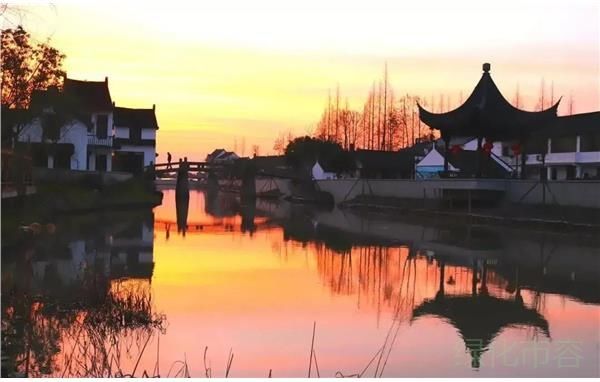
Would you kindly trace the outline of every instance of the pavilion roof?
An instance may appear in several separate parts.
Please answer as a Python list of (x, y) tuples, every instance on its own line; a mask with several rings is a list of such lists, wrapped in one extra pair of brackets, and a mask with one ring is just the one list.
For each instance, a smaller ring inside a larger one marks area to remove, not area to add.
[(557, 116), (557, 110), (560, 100), (550, 107), (541, 111), (526, 111), (513, 106), (503, 96), (494, 82), (489, 72), (490, 64), (484, 64), (482, 77), (467, 100), (456, 109), (443, 113), (434, 113), (427, 110), (418, 104), (420, 120), (431, 128), (440, 130), (443, 135), (454, 136), (480, 136), (493, 139), (512, 139), (521, 137), (541, 128), (551, 125)]

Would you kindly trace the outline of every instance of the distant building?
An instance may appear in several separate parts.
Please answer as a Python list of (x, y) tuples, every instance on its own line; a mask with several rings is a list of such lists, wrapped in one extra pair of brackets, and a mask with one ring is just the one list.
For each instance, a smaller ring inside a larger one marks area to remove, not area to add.
[(528, 178), (546, 178), (552, 180), (585, 179), (600, 179), (600, 112), (585, 113), (559, 117), (553, 125), (533, 136), (528, 146), (526, 160)]
[[(317, 160), (311, 169), (312, 179), (317, 180), (330, 180), (337, 179), (337, 175), (333, 168), (329, 164), (328, 162), (321, 160), (322, 161)], [(323, 161), (323, 164), (319, 163)]]
[(150, 109), (136, 109), (120, 107), (114, 107), (115, 146), (114, 165), (116, 171), (122, 171), (134, 173), (141, 173), (145, 167), (150, 165), (155, 162), (156, 154), (156, 133), (159, 128), (155, 112), (155, 105)]
[(405, 150), (395, 151), (363, 150), (359, 149), (352, 152), (355, 164), (356, 172), (356, 176), (360, 178), (377, 179), (409, 179), (413, 177), (414, 169), (414, 153)]
[(212, 153), (208, 154), (205, 160), (208, 163), (216, 164), (231, 163), (240, 158), (236, 153), (224, 150), (225, 149), (215, 149)]

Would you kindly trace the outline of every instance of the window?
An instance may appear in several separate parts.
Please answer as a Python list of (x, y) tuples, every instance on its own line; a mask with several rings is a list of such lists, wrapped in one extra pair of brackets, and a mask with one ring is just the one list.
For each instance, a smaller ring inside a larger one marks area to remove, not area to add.
[(108, 116), (106, 115), (98, 115), (96, 119), (96, 136), (99, 138), (107, 138), (108, 134)]
[(57, 142), (60, 138), (60, 128), (58, 119), (55, 114), (45, 114), (42, 119), (43, 139), (52, 141)]
[(141, 128), (136, 126), (137, 127), (130, 127), (130, 140), (132, 141), (139, 142), (141, 139)]
[(502, 156), (507, 157), (511, 155), (509, 146), (507, 145), (502, 145)]
[(96, 170), (99, 171), (106, 171), (107, 169), (107, 155), (101, 154), (97, 154), (96, 157)]
[(551, 143), (551, 152), (554, 153), (576, 152), (576, 136), (568, 136), (566, 137), (558, 137), (552, 138)]
[(585, 152), (600, 151), (600, 133), (588, 133), (580, 136), (580, 151)]

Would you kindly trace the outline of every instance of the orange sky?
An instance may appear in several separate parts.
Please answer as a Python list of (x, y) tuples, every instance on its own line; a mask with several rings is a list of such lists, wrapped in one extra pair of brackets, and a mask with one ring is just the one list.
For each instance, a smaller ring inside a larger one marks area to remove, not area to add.
[[(119, 106), (146, 107), (156, 104), (160, 128), (157, 149), (163, 159), (166, 152), (201, 160), (212, 148), (223, 147), (249, 155), (253, 144), (259, 144), (261, 154), (271, 153), (275, 136), (290, 129), (294, 135), (311, 133), (322, 111), (328, 92), (339, 83), (343, 97), (348, 97), (351, 108), (361, 105), (373, 81), (379, 79), (387, 60), (391, 85), (397, 94), (409, 93), (426, 97), (448, 95), (453, 106), (458, 102), (460, 91), (466, 97), (480, 76), (482, 62), (492, 62), (492, 74), (499, 88), (512, 100), (518, 83), (527, 108), (534, 108), (542, 77), (549, 88), (553, 81), (555, 97), (562, 95), (566, 98), (561, 112), (566, 113), (569, 95), (573, 95), (576, 112), (599, 110), (599, 33), (600, 5), (594, 1), (513, 1), (491, 6), (473, 2), (452, 2), (452, 6), (433, 0), (400, 6), (390, 1), (332, 1), (323, 5), (317, 1), (305, 1), (292, 7), (269, 1), (237, 1), (186, 3), (150, 3), (142, 7), (134, 2), (91, 3), (83, 5), (64, 3), (23, 8), (22, 23), (38, 39), (52, 38), (52, 44), (67, 54), (66, 67), (69, 77), (99, 81), (108, 75), (112, 97)], [(3, 27), (20, 22), (13, 16)]]

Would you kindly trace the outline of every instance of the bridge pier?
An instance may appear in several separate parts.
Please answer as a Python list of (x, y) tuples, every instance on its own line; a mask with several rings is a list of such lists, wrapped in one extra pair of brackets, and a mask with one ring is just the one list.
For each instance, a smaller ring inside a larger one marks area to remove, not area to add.
[(176, 198), (180, 198), (184, 197), (189, 198), (189, 186), (188, 171), (188, 167), (187, 162), (182, 162), (179, 167), (177, 171), (176, 192)]
[(243, 204), (250, 203), (254, 203), (256, 199), (256, 184), (255, 180), (256, 176), (256, 168), (252, 160), (243, 168), (242, 178), (242, 182), (240, 192), (240, 199)]

